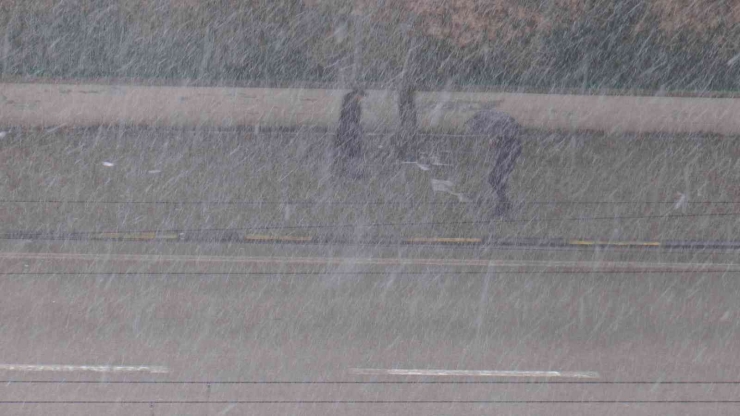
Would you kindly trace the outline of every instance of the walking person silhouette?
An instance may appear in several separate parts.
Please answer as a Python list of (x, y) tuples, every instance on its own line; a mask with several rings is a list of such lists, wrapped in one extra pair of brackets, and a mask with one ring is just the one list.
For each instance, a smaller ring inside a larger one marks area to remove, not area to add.
[(516, 162), (522, 151), (522, 145), (520, 137), (521, 128), (514, 118), (502, 112), (491, 109), (486, 109), (479, 111), (465, 123), (466, 134), (481, 136), (486, 136), (494, 148), (494, 163), (488, 177), (488, 181), (496, 197), (496, 204), (494, 208), (494, 216), (504, 216), (511, 211), (512, 205), (507, 193), (509, 179), (516, 166)]
[(361, 161), (363, 157), (363, 148), (362, 144), (363, 132), (361, 124), (362, 110), (361, 101), (366, 95), (364, 90), (359, 88), (355, 88), (343, 97), (338, 128), (334, 140), (333, 172), (338, 175), (348, 175), (354, 178), (362, 177)]

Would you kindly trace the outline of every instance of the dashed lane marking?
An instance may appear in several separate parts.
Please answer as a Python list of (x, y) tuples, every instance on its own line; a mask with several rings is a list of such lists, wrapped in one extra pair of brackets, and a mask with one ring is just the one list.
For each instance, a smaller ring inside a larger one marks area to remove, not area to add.
[(596, 246), (608, 246), (631, 247), (657, 247), (661, 246), (661, 242), (650, 242), (628, 241), (600, 241), (578, 240), (572, 240), (567, 243), (571, 245)]
[(313, 238), (309, 236), (281, 236), (259, 235), (248, 235), (243, 238), (244, 241), (255, 242), (294, 242), (296, 243), (301, 242), (309, 242), (313, 241)]
[(177, 234), (161, 234), (153, 232), (139, 233), (125, 233), (109, 232), (105, 232), (92, 236), (97, 238), (106, 239), (135, 240), (175, 240), (181, 237)]
[(402, 241), (403, 243), (410, 244), (480, 244), (484, 241), (480, 238), (435, 238), (417, 237), (415, 238), (410, 238)]
[(164, 374), (169, 372), (168, 368), (161, 366), (118, 366), (84, 365), (41, 365), (19, 364), (0, 364), (0, 371), (31, 372), (85, 372), (108, 373), (136, 373), (138, 372), (156, 374)]

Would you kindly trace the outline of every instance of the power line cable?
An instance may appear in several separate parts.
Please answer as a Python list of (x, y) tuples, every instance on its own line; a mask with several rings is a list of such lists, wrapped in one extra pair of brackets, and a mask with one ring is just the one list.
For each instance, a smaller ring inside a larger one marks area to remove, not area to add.
[[(0, 200), (0, 204), (44, 204), (105, 205), (198, 205), (345, 205), (349, 206), (366, 205), (402, 205), (406, 204), (419, 206), (432, 205), (474, 204), (476, 202), (467, 202), (455, 200), (427, 202), (397, 201), (331, 201), (295, 200), (277, 201), (273, 200), (213, 201), (202, 200), (190, 201), (144, 201), (104, 200), (99, 201), (87, 200), (51, 200)], [(521, 205), (675, 205), (677, 201), (566, 201), (524, 201)], [(739, 205), (740, 201), (686, 201), (681, 204), (696, 205)]]
[[(378, 223), (360, 224), (356, 223), (330, 224), (285, 225), (275, 226), (263, 226), (224, 228), (176, 229), (121, 230), (117, 229), (96, 231), (73, 231), (67, 233), (71, 235), (81, 235), (107, 233), (186, 233), (209, 232), (228, 232), (258, 230), (314, 229), (329, 228), (362, 228), (395, 227), (442, 226), (478, 225), (510, 223), (564, 222), (569, 221), (600, 221), (605, 220), (614, 221), (623, 220), (656, 219), (667, 220), (710, 217), (731, 217), (740, 216), (740, 212), (725, 213), (682, 214), (654, 215), (612, 216), (578, 217), (544, 218), (516, 219), (499, 219), (487, 221), (478, 220), (470, 221), (411, 222), (389, 223)], [(5, 231), (4, 234), (11, 234), (16, 231)]]
[(189, 405), (228, 404), (277, 405), (285, 404), (298, 405), (319, 405), (323, 404), (332, 405), (344, 404), (367, 405), (420, 404), (740, 404), (740, 400), (216, 400), (212, 401), (204, 400), (153, 400), (149, 401), (141, 400), (8, 400), (1, 400), (0, 404), (32, 405), (53, 404), (60, 405), (64, 404), (73, 405), (99, 405), (103, 404), (116, 405), (166, 405), (185, 404)]
[[(286, 276), (386, 276), (393, 275), (416, 276), (444, 276), (485, 275), (493, 272), (487, 271), (457, 271), (393, 272), (339, 272), (331, 271), (323, 272), (319, 271), (303, 272), (110, 272), (102, 271), (100, 272), (1, 272), (0, 276)], [(715, 269), (705, 270), (692, 270), (652, 269), (650, 270), (537, 270), (495, 270), (493, 274), (520, 274), (524, 275), (579, 274), (634, 274), (638, 275), (645, 274), (689, 274), (710, 273), (715, 274), (740, 273), (740, 270), (719, 270)]]
[(444, 385), (474, 385), (521, 384), (528, 385), (551, 384), (596, 385), (740, 385), (740, 381), (731, 380), (727, 381), (663, 381), (659, 380), (651, 381), (647, 380), (629, 381), (556, 381), (550, 380), (536, 381), (532, 380), (526, 381), (506, 381), (502, 380), (472, 381), (422, 381), (347, 381), (343, 380), (335, 381), (246, 381), (210, 380), (0, 380), (0, 384), (125, 384), (171, 384), (176, 385), (180, 384), (203, 385), (328, 385), (411, 385), (419, 384)]

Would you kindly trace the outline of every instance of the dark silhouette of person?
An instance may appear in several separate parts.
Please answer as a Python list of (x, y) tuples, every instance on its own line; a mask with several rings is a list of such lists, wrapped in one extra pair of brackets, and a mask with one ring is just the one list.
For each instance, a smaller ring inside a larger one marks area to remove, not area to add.
[[(364, 90), (359, 88), (355, 88), (343, 97), (338, 127), (334, 141), (334, 172), (338, 174), (347, 174), (349, 169), (353, 167), (357, 167), (359, 160), (363, 157), (362, 144), (363, 130), (361, 124), (362, 109), (361, 104), (361, 100), (366, 95)], [(361, 172), (354, 172), (357, 177)]]
[(493, 213), (498, 216), (506, 215), (513, 207), (507, 195), (508, 181), (516, 165), (517, 160), (522, 152), (522, 145), (520, 137), (521, 128), (514, 118), (502, 112), (491, 109), (486, 109), (478, 112), (465, 123), (465, 130), (467, 134), (487, 137), (494, 147), (494, 162), (493, 167), (488, 177), (488, 181), (492, 188), (497, 200)]
[(403, 160), (411, 158), (415, 160), (418, 156), (418, 152), (416, 140), (417, 124), (417, 114), (414, 100), (415, 90), (411, 85), (405, 85), (399, 92), (399, 113), (401, 121), (400, 129), (395, 138), (396, 158)]

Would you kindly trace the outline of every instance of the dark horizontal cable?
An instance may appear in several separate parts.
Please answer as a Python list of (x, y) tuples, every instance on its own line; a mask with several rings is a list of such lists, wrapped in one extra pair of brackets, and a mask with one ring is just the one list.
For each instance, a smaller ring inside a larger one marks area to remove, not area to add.
[[(449, 249), (461, 249), (476, 250), (485, 249), (508, 250), (518, 250), (525, 248), (532, 250), (574, 250), (592, 247), (617, 246), (624, 250), (634, 250), (657, 249), (665, 250), (706, 249), (728, 249), (737, 250), (740, 246), (740, 241), (673, 241), (653, 242), (657, 245), (646, 245), (639, 242), (632, 244), (612, 244), (607, 241), (592, 241), (587, 246), (560, 241), (547, 240), (541, 241), (525, 241), (489, 240), (482, 238), (477, 238), (472, 242), (444, 242), (436, 243), (412, 242), (397, 238), (383, 238), (371, 240), (360, 240), (329, 238), (312, 238), (306, 241), (253, 241), (239, 238), (231, 233), (227, 233), (221, 238), (205, 237), (190, 233), (186, 235), (183, 231), (177, 240), (146, 240), (152, 241), (178, 243), (204, 241), (230, 243), (274, 244), (278, 243), (308, 245), (337, 245), (370, 246), (374, 247), (403, 245), (420, 247), (443, 246)], [(0, 240), (20, 240), (79, 241), (95, 240), (93, 232), (78, 232), (54, 233), (39, 231), (7, 231), (0, 234)], [(125, 238), (112, 236), (104, 239), (116, 241), (125, 241)], [(230, 229), (202, 229), (194, 231), (217, 231), (226, 232)], [(162, 234), (168, 231), (146, 231), (146, 233)], [(143, 231), (125, 231), (120, 233), (140, 233)], [(111, 233), (111, 231), (97, 231), (101, 234)]]
[[(408, 204), (408, 201), (325, 201), (301, 200), (273, 201), (269, 200), (259, 201), (142, 201), (122, 201), (60, 200), (0, 200), (1, 204), (31, 204), (35, 203), (62, 204), (74, 204), (147, 205), (318, 205), (322, 204), (355, 206), (364, 205), (397, 205)], [(676, 205), (676, 201), (524, 201), (523, 205)], [(740, 201), (687, 201), (682, 204), (705, 205), (733, 205), (740, 204)], [(415, 202), (410, 204), (419, 206), (424, 205), (468, 204), (472, 202), (450, 201), (422, 202)]]
[[(442, 272), (430, 271), (428, 272), (253, 272), (237, 272), (233, 273), (225, 272), (83, 272), (79, 273), (71, 272), (1, 272), (0, 276), (98, 276), (102, 275), (113, 276), (146, 276), (150, 275), (161, 276), (203, 276), (207, 275), (220, 276), (248, 276), (252, 275), (263, 276), (283, 276), (287, 275), (300, 276), (347, 275), (377, 275), (381, 276), (396, 275), (417, 275), (421, 276), (430, 275), (484, 275), (490, 273), (489, 271), (446, 271)], [(529, 271), (525, 270), (508, 270), (504, 271), (496, 270), (494, 274), (522, 274), (529, 275), (540, 274), (544, 275), (555, 274), (661, 274), (674, 273), (678, 274), (723, 273), (740, 273), (740, 270), (676, 270), (667, 269), (663, 270), (556, 270), (552, 271), (544, 270)]]
[[(687, 214), (655, 215), (613, 216), (585, 217), (543, 218), (517, 219), (507, 219), (487, 221), (461, 221), (439, 222), (378, 223), (364, 224), (323, 224), (307, 225), (285, 226), (272, 226), (228, 229), (212, 229), (216, 231), (262, 229), (296, 229), (315, 228), (370, 227), (377, 227), (418, 226), (459, 225), (493, 224), (502, 223), (556, 222), (559, 221), (588, 221), (611, 220), (636, 219), (648, 219), (655, 218), (666, 219), (708, 217), (740, 216), (740, 212), (734, 213)], [(167, 230), (171, 232), (205, 231), (208, 229), (200, 229), (186, 230)]]
[[(717, 217), (740, 216), (740, 212), (733, 213), (689, 214), (656, 215), (617, 216), (585, 217), (541, 218), (502, 220), (480, 221), (421, 222), (353, 224), (316, 224), (284, 226), (263, 226), (228, 228), (190, 229), (140, 230), (115, 230), (93, 231), (73, 231), (68, 234), (96, 234), (109, 232), (126, 233), (176, 233), (225, 231), (268, 230), (300, 229), (337, 228), (364, 228), (387, 227), (416, 226), (472, 225), (512, 223), (552, 222), (563, 221), (590, 221), (636, 219), (678, 219), (704, 217)], [(7, 230), (5, 234), (11, 234)]]
[(180, 381), (136, 380), (132, 381), (122, 380), (0, 380), (0, 384), (164, 384), (178, 385), (182, 384), (199, 385), (316, 385), (371, 385), (376, 384), (380, 385), (433, 384), (449, 385), (468, 384), (472, 385), (481, 384), (520, 384), (531, 385), (546, 384), (603, 385), (725, 385), (740, 385), (740, 381), (503, 381), (499, 380), (479, 381), (207, 381)]
[(139, 204), (164, 205), (277, 205), (281, 204), (290, 205), (315, 205), (323, 203), (338, 205), (368, 205), (373, 204), (377, 205), (390, 204), (401, 204), (404, 202), (389, 202), (377, 201), (355, 202), (320, 202), (308, 200), (300, 201), (100, 201), (78, 200), (0, 200), (0, 203), (6, 204), (17, 203), (45, 203), (76, 204), (119, 204), (124, 205), (128, 204), (135, 205)]
[(740, 404), (740, 400), (220, 400), (216, 401), (194, 400), (168, 401), (154, 400), (150, 401), (136, 400), (102, 400), (98, 401), (72, 400), (68, 401), (60, 400), (2, 400), (0, 404), (20, 404), (24, 405), (43, 404), (97, 405), (101, 404), (120, 405), (151, 405), (155, 404), (170, 405), (180, 404), (195, 405), (218, 404), (265, 404), (269, 405), (288, 404), (298, 405), (303, 404), (313, 405), (320, 404), (406, 404)]
[[(323, 136), (336, 134), (333, 129), (311, 127), (303, 129), (293, 130), (278, 129), (262, 126), (259, 131), (258, 135), (271, 136), (279, 136), (314, 135)], [(196, 132), (201, 133), (203, 129), (162, 126), (145, 126), (142, 128), (132, 128), (124, 127), (116, 130), (128, 130), (134, 132), (155, 130), (160, 131), (183, 132), (192, 133)], [(255, 130), (252, 126), (237, 126), (239, 127), (229, 128), (216, 127), (205, 130), (205, 134), (241, 134), (245, 132), (250, 133)], [(462, 133), (458, 134), (448, 133), (429, 133), (423, 132), (418, 134), (419, 137), (481, 137), (490, 138), (492, 135), (478, 134), (468, 134)], [(376, 137), (385, 137), (397, 134), (396, 132), (367, 132), (363, 136)], [(65, 131), (70, 130), (97, 130), (97, 128), (91, 127), (77, 127), (71, 126), (67, 128), (61, 128), (49, 129), (54, 131), (59, 130)]]
[(526, 249), (532, 251), (567, 251), (590, 250), (597, 248), (612, 247), (627, 251), (666, 250), (673, 251), (696, 250), (710, 250), (735, 251), (740, 249), (740, 241), (702, 242), (689, 241), (685, 243), (675, 242), (658, 242), (658, 245), (613, 245), (606, 242), (595, 242), (585, 245), (562, 243), (546, 243), (542, 244), (532, 243), (491, 243), (484, 240), (472, 243), (413, 243), (399, 240), (357, 241), (352, 240), (320, 239), (294, 242), (268, 241), (253, 241), (229, 237), (220, 239), (210, 237), (194, 238), (191, 233), (186, 239), (166, 240), (159, 239), (149, 240), (127, 240), (123, 238), (109, 237), (95, 238), (94, 234), (63, 234), (19, 233), (15, 232), (8, 234), (0, 234), (0, 240), (32, 240), (55, 241), (113, 241), (117, 242), (132, 241), (143, 243), (149, 243), (153, 242), (174, 244), (200, 242), (239, 244), (278, 244), (312, 246), (331, 246), (344, 245), (358, 247), (392, 247), (441, 248), (457, 250), (491, 250), (502, 251)]

